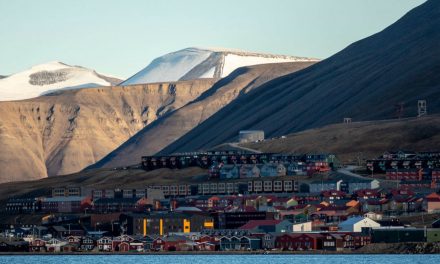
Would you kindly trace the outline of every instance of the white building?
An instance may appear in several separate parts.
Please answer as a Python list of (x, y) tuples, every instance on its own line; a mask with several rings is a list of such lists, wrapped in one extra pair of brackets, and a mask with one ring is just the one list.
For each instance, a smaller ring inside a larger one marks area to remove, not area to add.
[(312, 230), (312, 223), (310, 220), (309, 222), (295, 223), (293, 223), (292, 228), (292, 232), (311, 232)]
[(369, 212), (364, 214), (364, 217), (366, 217), (373, 220), (378, 221), (382, 220), (383, 218), (383, 214), (379, 213), (371, 212)]
[(380, 227), (380, 224), (366, 217), (360, 216), (356, 216), (358, 217), (353, 217), (346, 220), (346, 221), (342, 222), (338, 225), (339, 229), (339, 231), (354, 232), (361, 232), (363, 227), (369, 228), (373, 228)]

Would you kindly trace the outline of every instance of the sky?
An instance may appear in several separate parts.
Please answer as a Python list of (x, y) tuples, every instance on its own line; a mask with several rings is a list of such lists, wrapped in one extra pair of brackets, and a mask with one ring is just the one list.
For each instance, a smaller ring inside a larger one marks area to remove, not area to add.
[(0, 0), (0, 75), (7, 75), (24, 70), (34, 65), (52, 61), (61, 61), (68, 64), (92, 68), (99, 72), (124, 79), (129, 77), (148, 65), (153, 59), (167, 53), (190, 47), (221, 47), (276, 54), (313, 57), (323, 59), (341, 50), (353, 42), (380, 31), (397, 20), (414, 7), (422, 4), (426, 0), (214, 0), (64, 0), (40, 0), (36, 1), (20, 0)]

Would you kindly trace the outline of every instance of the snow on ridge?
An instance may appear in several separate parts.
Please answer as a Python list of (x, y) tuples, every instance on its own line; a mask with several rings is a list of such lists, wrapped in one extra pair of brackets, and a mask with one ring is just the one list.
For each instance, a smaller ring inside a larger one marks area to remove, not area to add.
[(318, 59), (303, 57), (283, 55), (276, 55), (264, 53), (251, 52), (235, 49), (216, 47), (191, 47), (169, 53), (155, 59), (146, 67), (120, 84), (127, 85), (147, 83), (168, 82), (172, 82), (182, 80), (189, 80), (201, 78), (218, 78), (226, 76), (239, 67), (261, 64), (287, 62), (318, 61)]
[(304, 61), (303, 59), (295, 57), (272, 57), (250, 56), (244, 56), (230, 53), (226, 55), (224, 60), (224, 64), (221, 77), (225, 77), (231, 73), (238, 68), (246, 66), (250, 66), (255, 65), (273, 63), (278, 63), (293, 62)]
[(36, 97), (49, 91), (61, 90), (70, 87), (83, 87), (89, 84), (104, 86), (111, 86), (110, 82), (98, 76), (98, 75), (94, 70), (78, 66), (73, 66), (57, 61), (52, 61), (50, 62), (36, 65), (24, 71), (11, 75), (6, 78), (0, 80), (0, 101), (21, 100)]
[(277, 58), (290, 59), (294, 59), (297, 61), (318, 61), (319, 59), (308, 57), (293, 56), (287, 55), (272, 54), (268, 53), (260, 52), (247, 51), (239, 49), (230, 48), (214, 47), (194, 47), (188, 49), (195, 49), (204, 50), (208, 51), (215, 52), (225, 53), (225, 55), (231, 54), (243, 56), (261, 57), (268, 58)]

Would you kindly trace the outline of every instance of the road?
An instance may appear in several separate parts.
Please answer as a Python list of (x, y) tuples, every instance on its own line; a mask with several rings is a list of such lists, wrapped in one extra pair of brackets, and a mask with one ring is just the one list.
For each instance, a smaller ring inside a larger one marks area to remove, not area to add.
[(350, 165), (343, 168), (337, 170), (337, 172), (338, 172), (345, 175), (353, 177), (360, 179), (367, 180), (371, 180), (371, 178), (362, 176), (351, 171), (355, 169), (359, 167), (358, 166), (354, 166)]
[(232, 147), (233, 147), (244, 150), (244, 151), (248, 151), (252, 153), (252, 152), (255, 153), (262, 153), (262, 152), (257, 150), (245, 147), (239, 145), (239, 143), (227, 143)]

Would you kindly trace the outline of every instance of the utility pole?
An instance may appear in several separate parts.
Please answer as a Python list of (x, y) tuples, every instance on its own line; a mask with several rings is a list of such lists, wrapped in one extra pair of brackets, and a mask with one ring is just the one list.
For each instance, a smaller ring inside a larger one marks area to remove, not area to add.
[(427, 104), (426, 100), (418, 100), (418, 117), (423, 117), (421, 116), (427, 115)]

